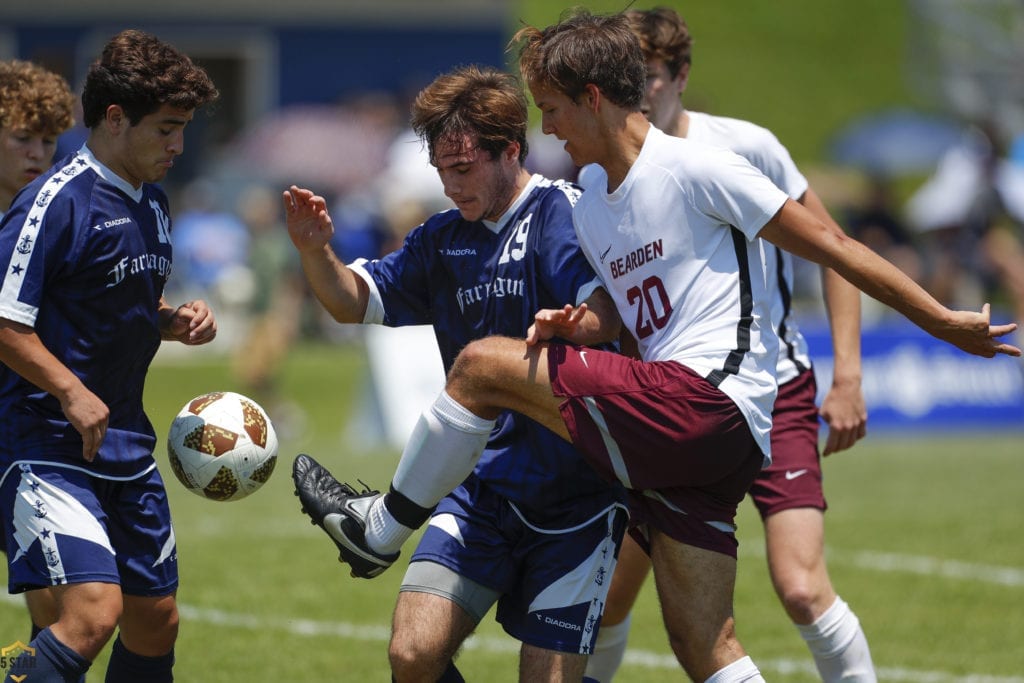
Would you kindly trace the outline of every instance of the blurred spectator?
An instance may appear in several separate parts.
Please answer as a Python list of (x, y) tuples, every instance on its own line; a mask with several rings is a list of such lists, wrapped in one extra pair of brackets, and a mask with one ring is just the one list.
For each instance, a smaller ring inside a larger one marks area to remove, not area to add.
[(215, 185), (210, 181), (202, 178), (190, 182), (183, 190), (180, 203), (184, 208), (174, 217), (175, 276), (178, 286), (185, 290), (217, 293), (219, 298), (232, 302), (247, 301), (251, 295), (251, 285), (237, 270), (246, 267), (250, 237), (247, 227), (237, 215), (220, 207), (222, 200)]
[[(917, 245), (900, 215), (893, 193), (892, 181), (880, 175), (870, 175), (867, 179), (864, 195), (856, 202), (843, 209), (843, 225), (851, 235), (891, 262), (916, 281), (922, 282), (923, 268)], [(869, 297), (862, 297), (865, 318), (889, 315), (892, 311), (887, 307), (878, 305)]]
[(247, 329), (233, 349), (232, 367), (235, 375), (244, 387), (243, 393), (251, 396), (266, 409), (281, 436), (300, 434), (304, 416), (297, 406), (284, 400), (279, 384), (281, 367), (291, 346), (299, 338), (308, 309), (306, 305), (308, 292), (295, 250), (291, 246), (281, 215), (279, 193), (262, 184), (256, 184), (243, 190), (238, 201), (238, 213), (249, 233), (248, 261), (253, 284), (245, 312)]
[(934, 174), (910, 199), (907, 206), (908, 219), (920, 232), (924, 239), (927, 259), (925, 280), (931, 292), (944, 303), (962, 308), (971, 308), (1002, 293), (1008, 298), (1016, 321), (1024, 321), (1024, 249), (1021, 245), (1021, 226), (1024, 221), (1024, 166), (1008, 159), (998, 131), (990, 122), (972, 128), (961, 144), (947, 152), (940, 162)]
[(381, 214), (387, 234), (380, 253), (388, 253), (400, 247), (408, 231), (422, 223), (427, 217), (455, 206), (445, 194), (436, 169), (430, 162), (429, 151), (409, 127), (396, 136), (388, 151), (386, 167), (377, 180), (376, 188)]
[(334, 220), (335, 234), (331, 242), (332, 247), (344, 262), (350, 262), (358, 258), (374, 259), (391, 250), (384, 248), (391, 242), (391, 232), (371, 192), (363, 190), (341, 194), (331, 205), (331, 213)]

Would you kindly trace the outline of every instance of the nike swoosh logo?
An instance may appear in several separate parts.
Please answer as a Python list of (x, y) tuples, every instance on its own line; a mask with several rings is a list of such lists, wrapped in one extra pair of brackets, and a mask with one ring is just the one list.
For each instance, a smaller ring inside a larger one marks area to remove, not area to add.
[(786, 480), (792, 480), (797, 478), (807, 473), (808, 472), (807, 468), (794, 471), (786, 471), (785, 476)]
[(610, 251), (612, 247), (612, 245), (608, 245), (610, 246), (600, 255), (600, 263), (604, 263), (605, 259)]
[(584, 365), (589, 368), (589, 366), (586, 360), (586, 355), (587, 351), (581, 351), (580, 354), (580, 358)]

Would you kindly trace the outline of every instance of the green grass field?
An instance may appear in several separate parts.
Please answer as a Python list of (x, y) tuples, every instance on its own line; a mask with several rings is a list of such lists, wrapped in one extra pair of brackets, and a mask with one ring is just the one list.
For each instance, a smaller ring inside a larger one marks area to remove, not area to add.
[[(300, 514), (288, 473), (295, 452), (310, 451), (340, 475), (386, 486), (398, 457), (394, 451), (360, 452), (350, 446), (360, 427), (352, 422), (367, 374), (360, 344), (303, 346), (292, 353), (283, 374), (284, 393), (303, 408), (308, 422), (301, 434), (283, 435), (278, 470), (264, 488), (252, 497), (232, 503), (207, 502), (183, 490), (168, 469), (162, 442), (158, 455), (173, 501), (180, 563), (182, 626), (177, 651), (177, 680), (200, 683), (388, 681), (386, 650), (390, 614), (403, 571), (399, 566), (372, 581), (350, 579), (328, 540)], [(1019, 486), (1024, 479), (1024, 434), (1002, 436), (870, 438), (855, 450), (827, 460), (828, 542), (831, 572), (840, 594), (855, 608), (865, 626), (882, 680), (939, 683), (968, 680), (989, 683), (1022, 683), (1024, 624), (1024, 550), (1018, 536), (1024, 522)], [(736, 607), (741, 638), (770, 681), (816, 681), (805, 647), (778, 607), (764, 568), (760, 523), (747, 503), (741, 517), (741, 556)], [(196, 363), (158, 359), (147, 387), (147, 408), (162, 438), (176, 410), (190, 397), (212, 389), (240, 389), (220, 358), (198, 351)], [(679, 680), (662, 629), (652, 588), (647, 586), (637, 609), (628, 657), (619, 679), (625, 683)], [(516, 682), (517, 646), (488, 618), (458, 660), (468, 681)], [(28, 619), (18, 598), (0, 605), (0, 642), (28, 638)], [(89, 680), (101, 680), (107, 653), (103, 654)]]

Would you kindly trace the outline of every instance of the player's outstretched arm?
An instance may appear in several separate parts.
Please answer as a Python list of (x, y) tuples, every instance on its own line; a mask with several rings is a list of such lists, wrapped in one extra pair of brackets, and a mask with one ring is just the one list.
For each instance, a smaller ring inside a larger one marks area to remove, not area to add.
[(788, 199), (776, 216), (763, 227), (759, 236), (792, 253), (832, 269), (866, 293), (898, 311), (930, 334), (974, 355), (991, 358), (997, 354), (1020, 356), (1022, 352), (1017, 347), (1000, 341), (999, 337), (1017, 330), (1017, 324), (990, 325), (989, 305), (984, 306), (981, 312), (953, 311), (942, 305), (902, 271), (856, 240), (824, 224), (798, 203)]
[(334, 234), (333, 223), (327, 211), (325, 199), (309, 190), (292, 185), (283, 195), (287, 226), (291, 240), (298, 251), (304, 274), (318, 300), (338, 323), (357, 323), (362, 322), (369, 299), (369, 289), (366, 283), (339, 260), (330, 245), (330, 241)]

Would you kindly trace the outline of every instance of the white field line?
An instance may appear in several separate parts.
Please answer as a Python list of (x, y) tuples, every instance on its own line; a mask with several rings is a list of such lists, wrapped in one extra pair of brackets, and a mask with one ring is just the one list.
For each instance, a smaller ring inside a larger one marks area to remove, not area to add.
[[(849, 564), (865, 569), (884, 572), (899, 572), (1015, 587), (1024, 586), (1024, 570), (917, 556), (870, 552), (839, 552), (829, 549), (829, 557), (841, 564)], [(352, 640), (384, 643), (389, 639), (390, 627), (383, 625), (373, 625), (294, 618), (267, 618), (252, 614), (238, 613), (179, 604), (179, 610), (183, 619), (229, 627), (257, 630), (274, 630), (302, 636), (328, 636)], [(877, 672), (881, 680), (909, 683), (1024, 683), (1024, 676), (995, 676), (983, 674), (955, 674), (939, 671), (927, 671), (880, 666)], [(679, 666), (671, 655), (630, 648), (625, 655), (625, 664), (655, 670), (674, 670)], [(814, 675), (816, 671), (811, 660), (773, 659), (760, 658), (755, 662), (764, 673), (782, 676), (795, 673)], [(516, 653), (519, 648), (518, 643), (509, 638), (476, 635), (467, 640), (464, 649), (498, 653)], [(7, 595), (3, 603), (23, 608), (23, 600), (18, 596)]]
[[(828, 547), (826, 551), (826, 558), (831, 565), (842, 566), (851, 566), (861, 569), (883, 572), (913, 574), (923, 576), (991, 584), (1013, 588), (1024, 588), (1024, 569), (1015, 567), (990, 565), (930, 557), (870, 551), (846, 551)], [(766, 557), (763, 544), (747, 543), (740, 546), (741, 557)]]

